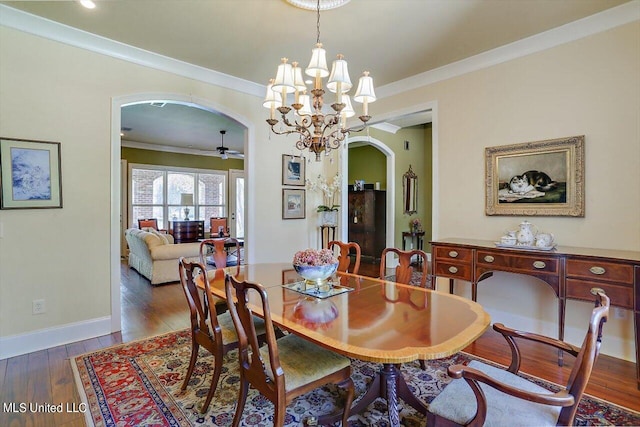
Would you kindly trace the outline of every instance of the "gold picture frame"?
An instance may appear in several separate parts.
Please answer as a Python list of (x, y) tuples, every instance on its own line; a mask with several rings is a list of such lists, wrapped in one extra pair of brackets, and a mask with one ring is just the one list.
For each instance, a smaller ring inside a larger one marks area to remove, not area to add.
[(554, 216), (585, 217), (584, 176), (584, 135), (555, 139), (485, 148), (486, 196), (485, 215)]

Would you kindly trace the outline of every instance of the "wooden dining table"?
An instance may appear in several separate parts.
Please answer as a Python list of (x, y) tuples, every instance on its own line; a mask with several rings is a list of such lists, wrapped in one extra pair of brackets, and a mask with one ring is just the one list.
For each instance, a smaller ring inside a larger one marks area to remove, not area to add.
[[(400, 371), (401, 364), (414, 361), (444, 358), (461, 350), (484, 333), (490, 324), (490, 317), (478, 303), (450, 294), (374, 278), (346, 273), (337, 273), (333, 280), (334, 286), (348, 288), (346, 292), (326, 298), (315, 298), (291, 289), (286, 286), (303, 281), (290, 264), (282, 263), (244, 265), (209, 271), (208, 278), (212, 293), (218, 297), (225, 298), (224, 282), (225, 274), (233, 275), (239, 280), (258, 282), (266, 288), (272, 320), (278, 327), (330, 350), (348, 357), (381, 364), (381, 369), (364, 394), (351, 409), (351, 414), (360, 413), (379, 396), (387, 400), (390, 426), (399, 426), (398, 397), (425, 415), (428, 407), (412, 393)], [(338, 414), (319, 417), (320, 425), (338, 421)], [(255, 314), (259, 316), (263, 315), (257, 294), (255, 304), (250, 304)]]

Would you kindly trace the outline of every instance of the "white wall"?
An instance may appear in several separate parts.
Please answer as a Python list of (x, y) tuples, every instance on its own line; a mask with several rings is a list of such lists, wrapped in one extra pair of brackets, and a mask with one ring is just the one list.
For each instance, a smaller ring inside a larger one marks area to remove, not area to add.
[[(256, 230), (251, 243), (254, 262), (289, 261), (295, 251), (317, 241), (315, 217), (307, 204), (307, 220), (281, 221), (281, 154), (290, 152), (294, 140), (270, 136), (264, 123), (265, 112), (258, 97), (105, 56), (0, 26), (0, 136), (61, 142), (64, 209), (0, 211), (3, 235), (0, 239), (0, 357), (4, 357), (15, 343), (46, 346), (109, 332), (110, 300), (110, 250), (110, 238), (112, 98), (149, 92), (173, 93), (212, 101), (245, 118), (253, 131), (248, 142), (249, 226)], [(372, 106), (373, 115), (407, 110), (430, 101), (438, 105), (434, 126), (437, 161), (434, 197), (436, 225), (433, 236), (493, 239), (520, 222), (523, 218), (484, 216), (484, 147), (586, 134), (586, 218), (541, 217), (531, 219), (541, 228), (553, 232), (562, 245), (640, 250), (640, 141), (639, 133), (640, 99), (640, 23), (636, 22), (451, 79), (418, 87), (413, 91), (380, 99)], [(520, 276), (500, 275), (481, 284), (479, 300), (496, 320), (527, 329), (554, 329), (556, 299), (546, 286)], [(633, 328), (628, 311), (626, 320), (612, 319), (607, 325), (602, 352), (633, 360)], [(578, 331), (584, 331), (589, 308), (587, 303), (569, 302), (567, 337), (575, 342)], [(31, 301), (40, 298), (47, 299), (47, 314), (31, 316)], [(469, 295), (467, 287), (460, 285), (457, 292)]]

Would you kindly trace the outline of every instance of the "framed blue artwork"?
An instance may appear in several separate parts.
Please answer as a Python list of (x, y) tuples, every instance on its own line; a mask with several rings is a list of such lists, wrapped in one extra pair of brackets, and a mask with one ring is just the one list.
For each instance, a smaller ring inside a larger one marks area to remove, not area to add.
[(283, 155), (282, 176), (282, 185), (301, 186), (305, 186), (305, 158), (297, 156), (289, 155)]
[(62, 208), (61, 144), (57, 142), (51, 142), (17, 139), (0, 137), (0, 209), (26, 209), (49, 208)]

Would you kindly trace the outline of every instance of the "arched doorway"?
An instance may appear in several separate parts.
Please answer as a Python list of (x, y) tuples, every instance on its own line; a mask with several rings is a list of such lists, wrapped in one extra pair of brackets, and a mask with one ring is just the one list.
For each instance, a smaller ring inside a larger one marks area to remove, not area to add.
[[(395, 221), (395, 209), (394, 205), (395, 195), (395, 153), (386, 145), (382, 141), (368, 136), (363, 137), (354, 137), (348, 139), (348, 144), (361, 142), (372, 145), (383, 153), (386, 158), (386, 179), (387, 183), (386, 204), (386, 216), (387, 220), (386, 227), (386, 247), (394, 247)], [(348, 147), (346, 143), (341, 157), (340, 172), (343, 177), (348, 176)], [(341, 191), (341, 206), (348, 206), (348, 191)], [(348, 224), (348, 209), (342, 209), (342, 214), (341, 224)], [(348, 227), (342, 227), (341, 234), (341, 239), (348, 242)]]
[[(121, 124), (121, 108), (126, 105), (144, 102), (155, 101), (181, 103), (224, 115), (231, 118), (245, 127), (245, 170), (249, 170), (253, 163), (251, 151), (254, 139), (253, 125), (248, 119), (223, 106), (212, 101), (179, 94), (167, 93), (142, 93), (112, 98), (111, 147), (111, 166), (110, 177), (111, 199), (110, 251), (111, 325), (111, 332), (121, 331), (120, 253), (121, 205), (121, 142), (120, 138)], [(254, 230), (253, 222), (249, 217), (245, 229), (245, 258), (251, 259), (253, 251), (250, 240)], [(249, 213), (253, 204), (253, 197), (248, 190), (245, 197), (245, 205)], [(251, 188), (251, 184), (249, 180), (246, 187)]]

